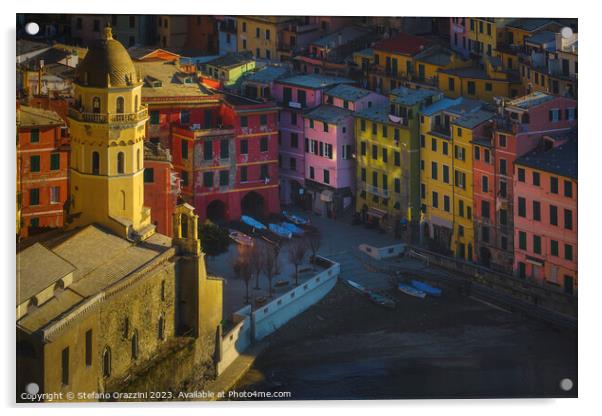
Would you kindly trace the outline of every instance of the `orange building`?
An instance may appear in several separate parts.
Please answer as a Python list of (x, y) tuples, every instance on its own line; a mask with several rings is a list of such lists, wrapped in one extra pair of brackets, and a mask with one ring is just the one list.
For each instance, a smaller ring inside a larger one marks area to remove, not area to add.
[(20, 214), (19, 224), (20, 236), (25, 237), (33, 233), (39, 232), (47, 228), (63, 227), (63, 218), (64, 205), (68, 198), (68, 160), (69, 154), (68, 139), (63, 129), (64, 121), (56, 112), (21, 105), (17, 110), (17, 126), (18, 130), (17, 147), (17, 210)]

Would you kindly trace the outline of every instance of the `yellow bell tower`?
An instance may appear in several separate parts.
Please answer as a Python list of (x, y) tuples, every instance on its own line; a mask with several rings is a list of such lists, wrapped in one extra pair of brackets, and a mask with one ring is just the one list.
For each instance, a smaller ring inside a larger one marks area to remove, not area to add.
[(77, 69), (74, 91), (75, 105), (68, 111), (71, 136), (71, 203), (69, 207), (70, 226), (81, 226), (96, 223), (107, 227), (123, 237), (135, 241), (147, 238), (154, 233), (154, 227), (151, 223), (150, 208), (144, 207), (143, 158), (143, 148), (148, 110), (141, 103), (142, 81), (125, 48), (113, 38), (111, 28), (106, 27), (102, 38), (93, 45)]

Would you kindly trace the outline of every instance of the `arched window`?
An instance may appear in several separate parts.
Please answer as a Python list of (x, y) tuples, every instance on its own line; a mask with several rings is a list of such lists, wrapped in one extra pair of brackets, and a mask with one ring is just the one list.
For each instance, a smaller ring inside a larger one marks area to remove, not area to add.
[(95, 151), (93, 151), (92, 154), (92, 172), (94, 175), (98, 175), (99, 174), (100, 166), (100, 156), (99, 152)]
[(165, 338), (165, 321), (164, 316), (165, 315), (161, 314), (158, 321), (158, 339), (160, 340), (164, 340)]
[(100, 98), (98, 97), (94, 97), (92, 103), (92, 109), (93, 113), (100, 113), (101, 107)]
[(102, 360), (102, 371), (103, 377), (109, 377), (111, 374), (111, 353), (110, 349), (107, 345), (103, 351)]
[(181, 218), (181, 237), (184, 238), (188, 238), (188, 217), (184, 215), (182, 215)]
[(138, 110), (138, 100), (139, 100), (137, 95), (135, 96), (134, 111), (137, 112)]
[(123, 191), (120, 192), (121, 194), (122, 210), (126, 210), (126, 196), (125, 191), (121, 190)]
[(139, 354), (138, 345), (138, 334), (137, 330), (135, 330), (132, 336), (131, 343), (131, 356), (133, 360), (137, 359)]
[(125, 106), (124, 98), (120, 96), (121, 97), (117, 97), (116, 104), (116, 112), (121, 114), (124, 113), (124, 104)]
[(119, 174), (123, 174), (125, 169), (124, 153), (122, 152), (118, 152), (117, 159), (117, 171)]
[(136, 170), (140, 170), (141, 168), (141, 150), (139, 149), (137, 149), (137, 159), (136, 157), (137, 163)]

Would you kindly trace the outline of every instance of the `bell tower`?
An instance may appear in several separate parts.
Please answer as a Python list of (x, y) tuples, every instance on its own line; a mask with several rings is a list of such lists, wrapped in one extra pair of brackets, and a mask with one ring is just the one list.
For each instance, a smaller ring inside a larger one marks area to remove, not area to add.
[(144, 151), (143, 147), (148, 110), (141, 102), (142, 81), (126, 49), (113, 38), (111, 28), (107, 26), (102, 37), (89, 50), (86, 56), (77, 69), (74, 91), (75, 103), (69, 110), (68, 118), (71, 134), (71, 200), (69, 206), (68, 224), (72, 227), (96, 223), (107, 227), (122, 237), (135, 241), (144, 239), (154, 233), (154, 227), (151, 223), (150, 209), (144, 206), (143, 159)]

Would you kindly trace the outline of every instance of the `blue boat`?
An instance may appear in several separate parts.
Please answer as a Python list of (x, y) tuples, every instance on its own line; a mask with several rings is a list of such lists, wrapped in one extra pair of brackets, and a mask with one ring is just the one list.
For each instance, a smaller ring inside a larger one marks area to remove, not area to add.
[(244, 215), (241, 216), (241, 221), (250, 226), (258, 230), (262, 230), (266, 229), (266, 226), (260, 222), (256, 220), (251, 217)]
[(269, 226), (270, 231), (271, 231), (279, 236), (284, 238), (291, 239), (292, 237), (292, 232), (290, 231), (286, 228), (282, 227), (279, 225), (270, 223)]
[(309, 225), (310, 221), (309, 219), (290, 213), (286, 211), (283, 211), (282, 214), (286, 218), (293, 223), (297, 225)]
[(413, 287), (428, 294), (429, 295), (438, 297), (442, 295), (442, 290), (439, 288), (434, 287), (428, 284), (418, 280), (412, 280), (411, 283)]
[(423, 291), (417, 289), (412, 286), (399, 283), (401, 284), (398, 285), (398, 289), (402, 292), (408, 295), (423, 299), (426, 297), (426, 293)]
[(304, 230), (294, 224), (286, 222), (282, 222), (280, 225), (284, 228), (288, 229), (293, 235), (299, 236), (303, 236), (304, 234)]

